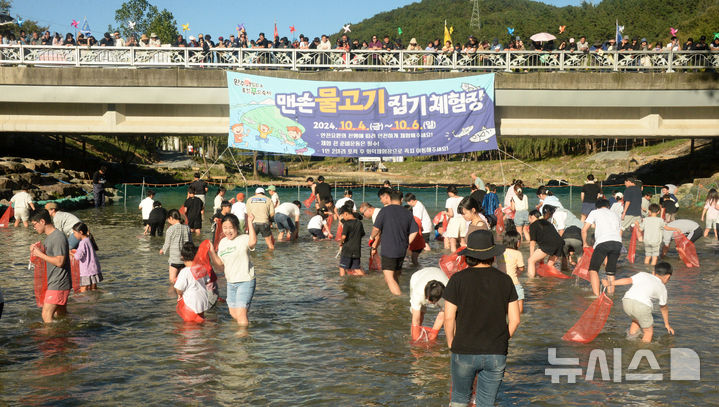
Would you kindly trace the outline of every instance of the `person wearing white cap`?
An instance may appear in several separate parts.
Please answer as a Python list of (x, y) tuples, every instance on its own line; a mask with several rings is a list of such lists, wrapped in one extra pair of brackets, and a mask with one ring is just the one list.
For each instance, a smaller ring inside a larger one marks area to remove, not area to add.
[(265, 240), (269, 249), (274, 250), (274, 241), (270, 227), (271, 221), (274, 217), (275, 213), (275, 208), (270, 197), (265, 195), (265, 189), (259, 186), (255, 191), (255, 195), (248, 199), (246, 205), (246, 212), (248, 216), (253, 214), (254, 218), (253, 225), (257, 235), (261, 235)]

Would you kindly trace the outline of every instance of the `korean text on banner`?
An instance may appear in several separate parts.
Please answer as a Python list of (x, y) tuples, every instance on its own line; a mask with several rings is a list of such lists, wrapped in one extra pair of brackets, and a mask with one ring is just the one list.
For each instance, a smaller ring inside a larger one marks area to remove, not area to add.
[(424, 81), (390, 82), (325, 82), (275, 78), (227, 71), (230, 110), (230, 123), (228, 145), (239, 148), (285, 154), (354, 157), (410, 156), (448, 154), (497, 149), (497, 142), (494, 115), (494, 74), (477, 75), (459, 78)]

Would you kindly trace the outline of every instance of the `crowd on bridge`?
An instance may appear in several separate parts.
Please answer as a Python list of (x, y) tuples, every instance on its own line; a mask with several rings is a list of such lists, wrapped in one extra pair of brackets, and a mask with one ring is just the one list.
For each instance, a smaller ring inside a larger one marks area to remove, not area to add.
[(505, 41), (495, 38), (491, 41), (479, 39), (471, 34), (463, 45), (461, 41), (442, 40), (438, 37), (424, 44), (412, 37), (406, 45), (400, 37), (392, 39), (390, 35), (373, 35), (368, 39), (351, 38), (347, 33), (340, 36), (333, 42), (329, 35), (322, 35), (311, 39), (303, 34), (293, 40), (275, 35), (273, 40), (260, 31), (256, 39), (250, 39), (246, 31), (238, 29), (236, 35), (219, 36), (216, 42), (210, 34), (191, 35), (186, 38), (180, 33), (172, 43), (163, 43), (156, 33), (122, 36), (118, 31), (105, 33), (99, 40), (92, 34), (68, 33), (63, 37), (60, 33), (20, 31), (19, 37), (11, 33), (5, 35), (0, 33), (0, 44), (6, 45), (84, 46), (95, 47), (189, 47), (207, 50), (219, 48), (338, 50), (352, 51), (363, 50), (381, 50), (392, 51), (401, 50), (446, 53), (472, 53), (486, 51), (557, 51), (580, 52), (620, 51), (719, 51), (719, 34), (710, 39), (702, 34), (696, 41), (689, 36), (684, 42), (674, 35), (665, 44), (661, 38), (651, 42), (645, 38), (625, 36), (620, 37), (618, 43), (616, 38), (590, 40), (585, 36), (563, 38), (540, 42), (528, 41), (526, 45), (519, 36), (512, 37)]

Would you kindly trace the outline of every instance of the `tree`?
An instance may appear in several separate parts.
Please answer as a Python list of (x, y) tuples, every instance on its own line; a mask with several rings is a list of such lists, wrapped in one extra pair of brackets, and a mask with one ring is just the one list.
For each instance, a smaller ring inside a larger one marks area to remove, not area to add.
[(173, 43), (176, 39), (178, 35), (177, 24), (175, 19), (172, 13), (166, 9), (162, 9), (151, 21), (149, 27), (149, 31), (157, 34), (162, 43)]
[[(115, 28), (109, 25), (109, 31), (118, 31), (125, 37), (138, 33), (150, 35), (153, 31), (163, 43), (171, 43), (177, 38), (177, 23), (172, 13), (166, 9), (159, 10), (156, 6), (152, 4), (147, 0), (128, 0), (122, 4), (120, 8), (115, 11), (115, 20), (119, 27)], [(134, 23), (134, 27), (130, 28), (130, 22)]]
[[(21, 25), (15, 24), (11, 24), (0, 27), (0, 34), (6, 35), (10, 33), (14, 34), (17, 37), (19, 37), (20, 31), (23, 30), (27, 33), (37, 32), (41, 33), (47, 30), (48, 26), (40, 26), (35, 20), (24, 20)], [(0, 13), (4, 14), (11, 15), (12, 1), (10, 0), (0, 0)], [(17, 18), (21, 16), (14, 16)]]
[[(151, 4), (146, 0), (128, 0), (122, 4), (120, 8), (115, 11), (115, 21), (120, 25), (117, 28), (109, 27), (108, 31), (113, 32), (118, 31), (125, 37), (139, 33), (149, 33), (149, 28), (153, 18), (159, 13), (157, 7)], [(134, 27), (130, 28), (130, 22), (134, 23)]]

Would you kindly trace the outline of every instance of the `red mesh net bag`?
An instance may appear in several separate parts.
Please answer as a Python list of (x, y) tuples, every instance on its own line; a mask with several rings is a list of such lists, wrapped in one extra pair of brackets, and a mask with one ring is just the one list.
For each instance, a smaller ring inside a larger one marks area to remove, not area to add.
[(418, 232), (416, 236), (410, 244), (408, 250), (415, 251), (423, 250), (426, 244), (421, 232), (422, 228), (421, 224), (421, 220), (415, 216), (414, 219), (418, 227)]
[(326, 220), (328, 232), (331, 233), (331, 229), (333, 222), (334, 219), (332, 215), (329, 215)]
[(185, 304), (183, 298), (179, 298), (176, 307), (176, 311), (179, 316), (186, 322), (193, 323), (203, 323), (205, 319), (196, 313)]
[(179, 212), (181, 215), (184, 221), (187, 222), (187, 215), (186, 217), (187, 208), (184, 206), (183, 206), (179, 208)]
[(635, 225), (633, 228), (632, 226), (632, 232), (629, 245), (627, 258), (628, 258), (629, 263), (634, 263), (635, 261), (636, 253), (636, 249), (638, 237), (638, 229)]
[(455, 273), (468, 267), (464, 256), (460, 256), (457, 254), (466, 248), (461, 246), (457, 251), (451, 254), (441, 256), (439, 262), (439, 266), (446, 275), (450, 278)]
[(315, 199), (315, 195), (316, 194), (312, 193), (309, 198), (304, 201), (303, 203), (305, 207), (310, 208), (312, 204), (312, 203)]
[(410, 341), (411, 345), (416, 346), (421, 346), (428, 347), (435, 344), (437, 339), (438, 331), (434, 331), (433, 328), (425, 326), (412, 326), (412, 336)]
[(509, 219), (514, 219), (515, 215), (516, 212), (509, 207), (507, 207), (503, 209), (503, 210), (505, 217)]
[(75, 257), (76, 250), (74, 249), (70, 251), (71, 277), (73, 290), (76, 293), (80, 291), (81, 284), (80, 267), (80, 263)]
[(577, 342), (586, 344), (594, 340), (604, 327), (610, 312), (613, 302), (603, 291), (600, 296), (596, 299), (582, 315), (575, 325), (570, 328), (562, 338), (563, 340)]
[(687, 267), (698, 267), (700, 266), (698, 257), (696, 251), (695, 245), (683, 234), (679, 232), (674, 232), (674, 238), (676, 246), (677, 251), (681, 259)]
[(591, 259), (593, 252), (593, 248), (589, 247), (585, 247), (583, 254), (581, 258), (577, 263), (574, 269), (572, 274), (587, 281), (591, 280), (589, 279), (589, 267)]
[[(30, 256), (30, 262), (34, 269), (34, 289), (37, 306), (42, 307), (44, 303), (44, 299), (47, 288), (47, 269), (46, 262), (40, 258), (35, 256)], [(36, 243), (36, 245), (41, 252), (45, 253), (45, 249), (41, 242)]]
[(436, 225), (442, 225), (441, 228), (442, 228), (441, 233), (443, 234), (446, 232), (448, 224), (448, 218), (445, 212), (438, 212), (433, 219), (433, 224)]
[(568, 279), (571, 277), (563, 273), (554, 267), (540, 262), (536, 269), (537, 274), (543, 277), (550, 277), (562, 279)]
[(217, 218), (215, 220), (216, 227), (213, 241), (215, 250), (217, 250), (220, 242), (222, 239), (224, 235), (222, 229), (222, 220)]
[(504, 214), (501, 208), (497, 208), (494, 213), (497, 219), (495, 229), (496, 227), (496, 232), (499, 234), (504, 232), (505, 228), (504, 219)]
[(381, 260), (380, 256), (378, 252), (373, 253), (375, 254), (370, 254), (368, 270), (371, 271), (382, 271)]
[(5, 228), (9, 227), (10, 222), (10, 218), (14, 215), (14, 211), (13, 207), (9, 206), (4, 212), (2, 216), (0, 218), (0, 228)]
[(204, 240), (200, 245), (193, 260), (193, 265), (191, 269), (193, 276), (196, 280), (209, 275), (211, 283), (218, 280), (211, 266), (209, 256), (209, 250), (212, 243), (208, 240)]
[(343, 225), (342, 222), (339, 222), (339, 223), (335, 237), (335, 240), (338, 242), (342, 242)]

